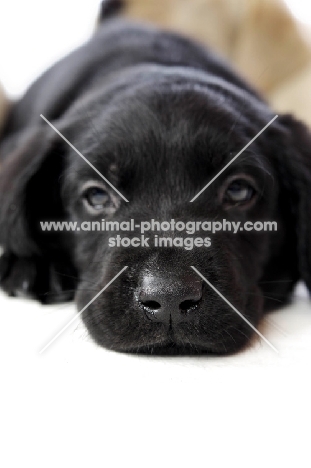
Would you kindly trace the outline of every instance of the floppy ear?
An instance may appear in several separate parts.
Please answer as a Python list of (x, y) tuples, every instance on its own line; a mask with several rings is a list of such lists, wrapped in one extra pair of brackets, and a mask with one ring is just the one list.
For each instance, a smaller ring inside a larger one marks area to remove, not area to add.
[(69, 255), (64, 244), (64, 236), (59, 236), (55, 233), (42, 234), (39, 221), (56, 219), (61, 220), (64, 216), (64, 211), (60, 194), (60, 177), (62, 172), (65, 151), (63, 142), (43, 126), (26, 132), (19, 136), (15, 136), (2, 145), (0, 155), (0, 244), (4, 251), (0, 266), (0, 279), (2, 287), (12, 295), (23, 293), (34, 295), (44, 302), (50, 302), (49, 298), (43, 296), (47, 293), (55, 294), (51, 302), (55, 302), (57, 290), (61, 301), (63, 289), (73, 288), (72, 281), (64, 280), (64, 273), (72, 272), (72, 268)]
[(100, 11), (98, 21), (100, 23), (120, 13), (122, 9), (123, 9), (125, 5), (125, 1), (123, 0), (102, 0), (100, 7)]
[(295, 229), (295, 235), (297, 246), (298, 267), (300, 278), (305, 282), (311, 294), (311, 134), (308, 128), (302, 123), (289, 115), (283, 115), (277, 120), (277, 124), (282, 135), (282, 144), (278, 139), (273, 143), (279, 146), (274, 146), (277, 157), (278, 171), (280, 175), (280, 181), (288, 196), (288, 213), (290, 213), (291, 223), (290, 229)]

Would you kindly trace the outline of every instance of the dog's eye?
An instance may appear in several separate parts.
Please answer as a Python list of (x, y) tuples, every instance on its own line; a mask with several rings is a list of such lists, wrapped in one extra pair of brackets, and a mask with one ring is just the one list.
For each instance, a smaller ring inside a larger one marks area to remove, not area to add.
[(97, 211), (101, 211), (106, 208), (109, 208), (111, 201), (108, 192), (101, 188), (97, 187), (90, 187), (85, 191), (84, 196), (85, 199), (87, 203), (92, 209)]
[(255, 193), (254, 189), (247, 181), (243, 180), (233, 180), (228, 187), (225, 194), (225, 202), (233, 204), (240, 204), (245, 203), (249, 201), (254, 197)]

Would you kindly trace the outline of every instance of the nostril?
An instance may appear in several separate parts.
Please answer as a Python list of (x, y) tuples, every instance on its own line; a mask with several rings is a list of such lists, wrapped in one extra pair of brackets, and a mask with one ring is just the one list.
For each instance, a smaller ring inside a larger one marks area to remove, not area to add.
[(149, 300), (145, 301), (141, 301), (141, 304), (149, 309), (153, 310), (157, 310), (161, 308), (161, 305), (157, 302), (152, 300)]
[(153, 275), (149, 274), (142, 277), (138, 286), (134, 293), (135, 303), (143, 312), (145, 317), (149, 320), (169, 324), (188, 321), (194, 319), (202, 301), (203, 287), (202, 281), (188, 274), (183, 276), (176, 273), (170, 277)]
[(197, 306), (200, 301), (200, 299), (196, 300), (186, 300), (182, 302), (181, 302), (179, 306), (180, 310), (185, 312)]

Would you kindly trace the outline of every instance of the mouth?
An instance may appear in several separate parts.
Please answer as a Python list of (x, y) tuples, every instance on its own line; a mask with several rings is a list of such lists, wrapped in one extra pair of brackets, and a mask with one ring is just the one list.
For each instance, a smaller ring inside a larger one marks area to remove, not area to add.
[[(132, 354), (169, 356), (176, 355), (221, 355), (230, 354), (240, 351), (250, 340), (261, 314), (257, 295), (249, 295), (242, 290), (238, 298), (231, 290), (227, 289), (223, 297), (218, 298), (218, 294), (197, 280), (195, 276), (182, 276), (178, 271), (178, 275), (172, 273), (164, 278), (149, 274), (148, 279), (142, 285), (128, 274), (123, 283), (118, 283), (98, 301), (83, 313), (82, 318), (91, 336), (96, 343), (111, 350)], [(87, 300), (83, 294), (79, 296), (81, 309)], [(226, 284), (219, 289), (225, 290)], [(237, 307), (231, 305), (231, 300)]]
[(126, 352), (130, 354), (136, 354), (162, 356), (178, 356), (182, 355), (186, 356), (193, 355), (214, 354), (213, 351), (198, 347), (190, 344), (180, 345), (173, 341), (166, 341), (166, 342), (149, 345), (133, 348), (128, 349)]
[(224, 349), (223, 350), (217, 349), (208, 348), (204, 346), (191, 343), (182, 344), (171, 341), (165, 341), (165, 342), (134, 347), (121, 351), (130, 354), (137, 354), (149, 356), (151, 355), (156, 356), (196, 356), (200, 355), (217, 356), (221, 356), (228, 353), (228, 351)]
[(165, 335), (162, 339), (146, 344), (131, 346), (121, 351), (131, 354), (156, 355), (160, 356), (201, 355), (223, 354), (223, 352), (214, 350), (212, 345), (207, 345), (197, 344), (188, 341), (184, 342), (181, 337), (177, 337), (172, 327), (169, 327)]

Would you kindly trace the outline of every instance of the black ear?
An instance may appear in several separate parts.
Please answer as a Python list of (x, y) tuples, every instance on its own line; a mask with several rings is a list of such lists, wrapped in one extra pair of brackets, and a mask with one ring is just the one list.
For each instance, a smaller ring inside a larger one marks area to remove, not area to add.
[[(57, 148), (53, 148), (51, 140), (43, 129), (36, 129), (24, 133), (4, 142), (1, 148), (0, 157), (1, 162), (0, 181), (0, 244), (5, 250), (9, 250), (13, 253), (20, 256), (27, 256), (40, 253), (40, 248), (35, 239), (33, 222), (36, 218), (43, 205), (47, 201), (49, 190), (40, 191), (40, 188), (45, 187), (50, 189), (51, 183), (59, 169), (60, 159), (57, 153)], [(46, 180), (47, 165), (53, 170)], [(53, 168), (52, 159), (55, 164)], [(40, 184), (40, 174), (42, 176)]]
[(100, 8), (100, 11), (98, 21), (100, 23), (120, 13), (121, 11), (124, 7), (125, 1), (123, 0), (102, 0)]
[[(60, 181), (64, 163), (65, 152), (64, 143), (54, 134), (49, 130), (40, 127), (4, 142), (0, 149), (0, 244), (4, 251), (0, 264), (0, 276), (1, 286), (12, 295), (23, 293), (36, 296), (43, 302), (53, 302), (71, 298), (73, 294), (74, 280), (68, 278), (74, 274), (69, 254), (66, 248), (65, 237), (55, 233), (42, 233), (40, 229), (40, 221), (51, 220), (62, 220), (65, 215), (62, 203)], [(62, 294), (71, 287), (71, 294)]]
[(290, 216), (290, 222), (289, 229), (295, 229), (295, 237), (297, 245), (297, 255), (298, 267), (300, 278), (305, 282), (311, 294), (311, 134), (308, 128), (301, 122), (288, 115), (283, 115), (277, 121), (278, 128), (281, 133), (281, 141), (277, 137), (273, 143), (277, 157), (278, 172), (280, 175), (280, 182), (288, 196), (288, 213)]

